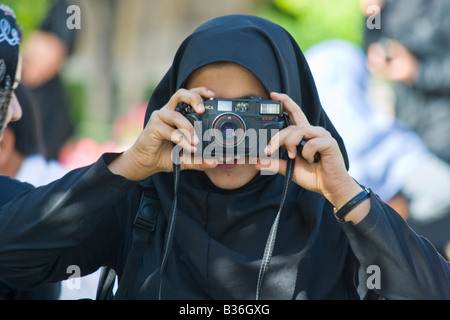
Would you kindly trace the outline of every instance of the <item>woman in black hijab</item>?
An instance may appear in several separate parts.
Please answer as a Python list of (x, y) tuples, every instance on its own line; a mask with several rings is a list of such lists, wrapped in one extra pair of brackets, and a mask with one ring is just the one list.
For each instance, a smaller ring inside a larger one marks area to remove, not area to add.
[[(385, 297), (392, 299), (435, 298), (450, 298), (449, 266), (427, 241), (415, 234), (399, 215), (368, 190), (357, 184), (348, 174), (347, 156), (342, 141), (321, 107), (310, 71), (300, 49), (288, 33), (278, 25), (254, 16), (232, 15), (213, 19), (200, 27), (182, 43), (169, 70), (150, 99), (144, 130), (130, 149), (119, 155), (105, 155), (94, 165), (71, 173), (53, 184), (18, 198), (14, 204), (3, 206), (0, 221), (0, 275), (20, 286), (62, 280), (69, 265), (77, 264), (84, 275), (105, 264), (114, 268), (119, 276), (118, 299), (349, 299)], [(204, 98), (241, 98), (249, 96), (281, 101), (292, 124), (278, 133), (265, 151), (269, 156), (283, 146), (287, 151), (288, 158), (271, 158), (267, 169), (276, 174), (259, 174), (264, 164), (238, 164), (225, 159), (195, 161), (185, 156), (179, 174), (171, 159), (175, 141), (188, 154), (201, 147), (192, 125), (176, 108), (179, 102), (188, 103), (199, 113), (204, 113)], [(306, 143), (301, 150), (297, 147), (303, 139)], [(313, 160), (316, 153), (320, 153), (320, 161)], [(33, 208), (32, 212), (24, 213), (24, 208)], [(142, 236), (145, 242), (135, 245)], [(27, 252), (27, 260), (20, 255)]]

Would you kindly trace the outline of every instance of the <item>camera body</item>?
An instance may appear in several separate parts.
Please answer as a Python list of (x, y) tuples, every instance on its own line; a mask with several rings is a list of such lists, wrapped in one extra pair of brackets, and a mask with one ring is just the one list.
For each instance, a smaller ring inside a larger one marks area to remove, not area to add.
[(202, 156), (207, 157), (227, 156), (231, 155), (236, 157), (240, 156), (259, 157), (265, 156), (263, 150), (274, 135), (288, 125), (287, 117), (283, 112), (283, 106), (281, 102), (273, 100), (264, 100), (259, 98), (243, 99), (220, 99), (212, 98), (204, 100), (205, 113), (201, 114), (196, 113), (194, 109), (189, 105), (185, 103), (179, 103), (176, 110), (184, 115), (193, 125), (197, 135), (202, 142)]

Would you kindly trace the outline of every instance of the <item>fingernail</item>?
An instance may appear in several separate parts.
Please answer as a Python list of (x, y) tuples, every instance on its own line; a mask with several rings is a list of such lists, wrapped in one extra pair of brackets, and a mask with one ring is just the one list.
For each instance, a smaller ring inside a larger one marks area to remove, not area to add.
[(271, 150), (271, 148), (269, 144), (264, 150), (265, 154), (268, 155), (270, 154)]
[(200, 105), (199, 103), (197, 107), (198, 111), (204, 111), (205, 109), (203, 104), (201, 102)]
[(196, 134), (193, 136), (193, 144), (196, 145), (199, 143), (199, 139)]

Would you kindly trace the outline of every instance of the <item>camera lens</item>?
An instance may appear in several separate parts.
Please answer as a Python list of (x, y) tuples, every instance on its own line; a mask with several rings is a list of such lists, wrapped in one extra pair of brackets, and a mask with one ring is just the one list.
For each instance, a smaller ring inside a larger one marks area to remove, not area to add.
[(236, 114), (232, 113), (226, 113), (218, 116), (213, 123), (213, 127), (215, 134), (216, 141), (221, 145), (225, 147), (235, 147), (243, 141), (245, 137), (245, 131), (246, 129), (244, 120)]
[(222, 125), (222, 129), (221, 130), (225, 139), (229, 139), (233, 137), (235, 133), (236, 128), (233, 123), (224, 123), (226, 124)]

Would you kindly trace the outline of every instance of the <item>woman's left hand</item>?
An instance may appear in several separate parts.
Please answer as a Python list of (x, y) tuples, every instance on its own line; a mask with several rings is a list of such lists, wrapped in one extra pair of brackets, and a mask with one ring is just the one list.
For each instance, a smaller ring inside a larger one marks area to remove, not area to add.
[[(282, 146), (286, 147), (289, 158), (295, 159), (294, 171), (292, 180), (300, 186), (308, 190), (317, 192), (321, 194), (326, 198), (338, 209), (359, 193), (362, 189), (352, 178), (347, 171), (343, 157), (337, 142), (328, 131), (321, 127), (310, 125), (305, 115), (300, 108), (290, 97), (285, 94), (271, 93), (270, 97), (283, 103), (284, 109), (288, 114), (292, 124), (277, 133), (270, 141), (265, 151), (268, 156), (272, 154)], [(271, 158), (268, 160), (262, 159), (257, 165), (258, 170), (269, 170), (285, 175), (287, 160)], [(301, 156), (297, 154), (297, 147), (303, 139), (306, 141)], [(314, 163), (314, 157), (316, 153), (320, 153), (320, 161)]]

